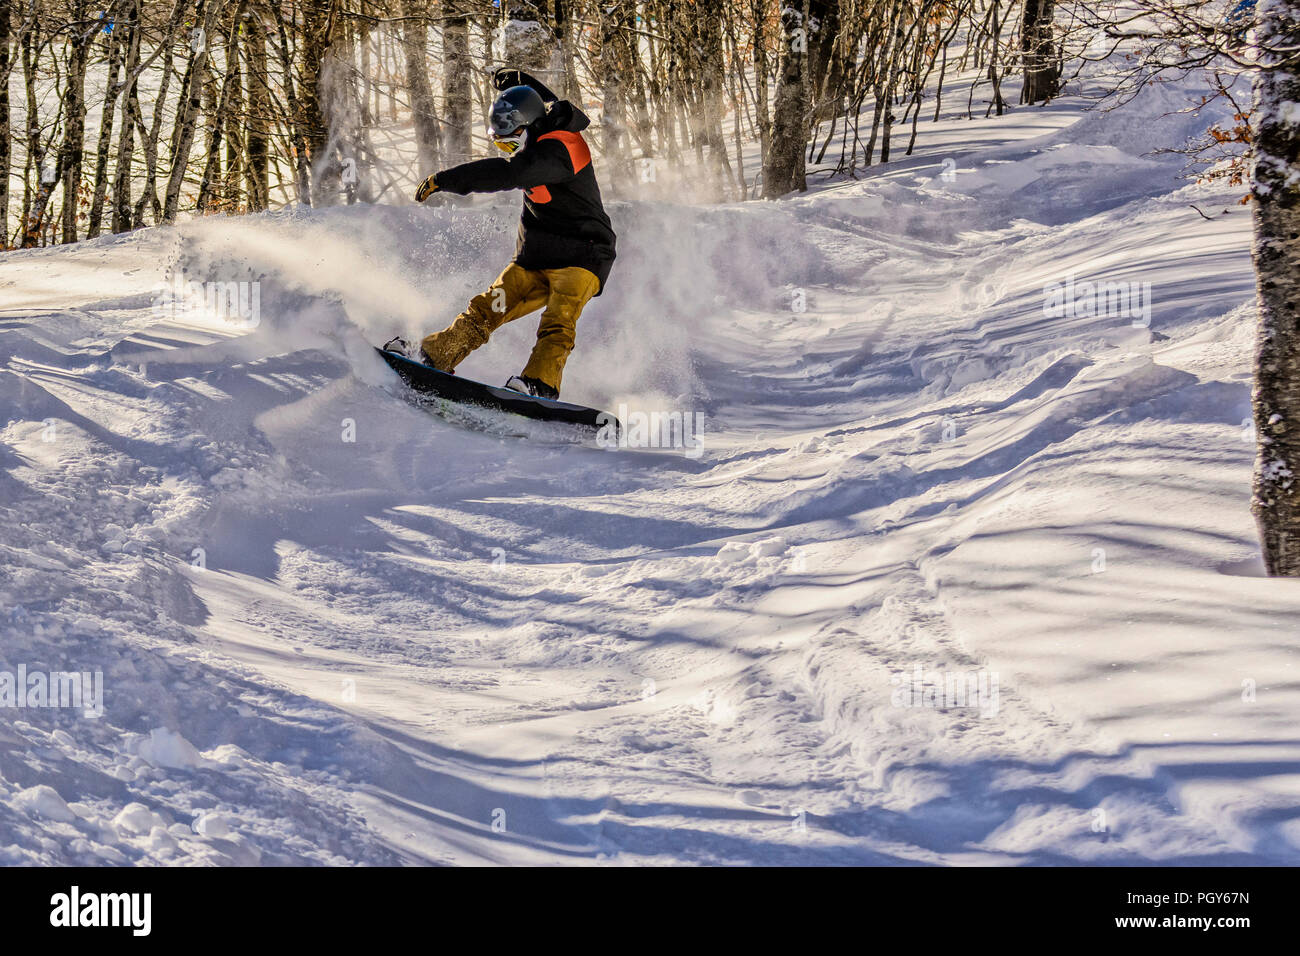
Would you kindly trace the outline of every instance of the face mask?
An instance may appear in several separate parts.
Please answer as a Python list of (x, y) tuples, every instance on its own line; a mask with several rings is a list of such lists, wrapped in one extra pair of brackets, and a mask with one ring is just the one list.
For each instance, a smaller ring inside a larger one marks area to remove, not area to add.
[(516, 152), (524, 146), (527, 140), (527, 130), (520, 130), (518, 133), (507, 136), (492, 135), (492, 141), (499, 149), (508, 154), (512, 154)]

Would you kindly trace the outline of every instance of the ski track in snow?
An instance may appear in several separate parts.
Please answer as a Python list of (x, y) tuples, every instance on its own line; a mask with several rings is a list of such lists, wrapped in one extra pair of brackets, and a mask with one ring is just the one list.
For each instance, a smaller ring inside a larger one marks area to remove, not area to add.
[[(866, 182), (835, 184), (787, 201), (716, 207), (613, 203), (622, 251), (608, 290), (584, 315), (564, 397), (589, 404), (703, 410), (709, 424), (702, 456), (617, 452), (467, 431), (404, 404), (368, 344), (444, 322), (509, 254), (515, 201), (464, 209), (356, 208), (199, 222), (0, 258), (0, 507), (0, 670), (103, 670), (107, 713), (95, 720), (64, 709), (8, 710), (0, 727), (0, 863), (357, 864), (432, 863), (1296, 863), (1300, 856), (1298, 588), (1261, 577), (1249, 510), (1249, 368), (1254, 314), (1245, 211), (1206, 221), (1187, 206), (1229, 207), (1231, 191), (1183, 184), (1144, 150), (1194, 126), (1158, 91), (1106, 124), (1067, 101), (982, 124), (939, 124), (929, 146)], [(176, 276), (260, 281), (262, 323), (249, 332), (197, 311), (166, 315), (154, 306), (159, 285)], [(1044, 287), (1069, 276), (1151, 282), (1151, 328), (1116, 316), (1045, 316)], [(900, 677), (915, 670), (995, 679), (996, 709), (896, 706)], [(494, 383), (512, 372), (534, 329), (527, 318), (504, 331), (460, 370)], [(956, 182), (935, 178), (948, 154), (959, 161)]]

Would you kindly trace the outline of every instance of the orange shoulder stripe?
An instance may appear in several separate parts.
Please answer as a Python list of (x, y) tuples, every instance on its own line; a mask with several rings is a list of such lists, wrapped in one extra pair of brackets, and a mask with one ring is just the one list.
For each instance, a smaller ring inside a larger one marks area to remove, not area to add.
[(539, 137), (539, 141), (549, 139), (557, 139), (567, 148), (573, 169), (575, 174), (591, 163), (591, 153), (583, 137), (578, 133), (557, 130), (543, 134)]

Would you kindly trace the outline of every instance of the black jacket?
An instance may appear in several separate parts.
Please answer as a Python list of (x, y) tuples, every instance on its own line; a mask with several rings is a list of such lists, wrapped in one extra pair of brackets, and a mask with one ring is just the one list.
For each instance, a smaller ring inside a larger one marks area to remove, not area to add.
[[(544, 269), (580, 266), (598, 275), (602, 292), (614, 259), (616, 237), (602, 203), (590, 152), (580, 132), (589, 126), (589, 117), (566, 100), (552, 101), (549, 112), (530, 126), (525, 146), (509, 158), (492, 158), (469, 162), (437, 173), (435, 180), (439, 189), (458, 194), (524, 189), (525, 195), (514, 262), (526, 269)], [(554, 100), (553, 94), (542, 86), (539, 93)]]

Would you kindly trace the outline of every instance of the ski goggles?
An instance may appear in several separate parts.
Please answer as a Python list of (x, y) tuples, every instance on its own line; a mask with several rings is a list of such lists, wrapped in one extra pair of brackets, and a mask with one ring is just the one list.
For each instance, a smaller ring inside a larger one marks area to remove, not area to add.
[(490, 133), (491, 140), (497, 148), (508, 154), (513, 154), (525, 145), (527, 138), (527, 130), (521, 127), (513, 133), (503, 135), (494, 132)]

